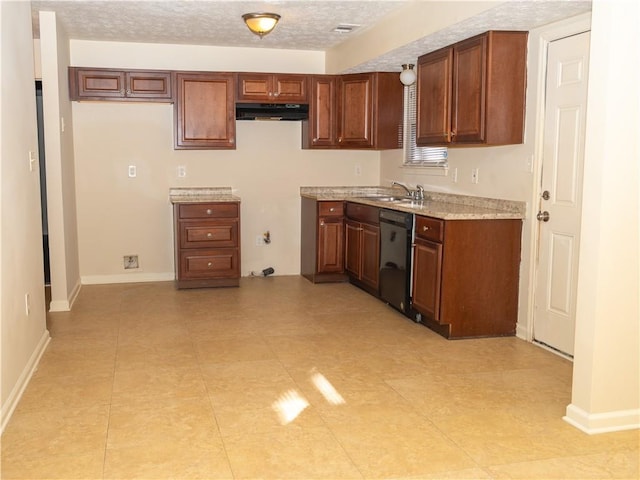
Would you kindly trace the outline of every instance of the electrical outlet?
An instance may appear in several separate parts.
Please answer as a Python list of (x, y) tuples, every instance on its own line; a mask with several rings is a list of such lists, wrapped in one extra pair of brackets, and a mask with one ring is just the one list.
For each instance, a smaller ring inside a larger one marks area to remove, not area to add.
[(451, 170), (451, 177), (452, 183), (457, 183), (458, 179), (458, 171), (457, 167), (456, 167)]
[(135, 178), (137, 174), (137, 170), (135, 165), (132, 165), (128, 166), (128, 176), (131, 178)]
[(186, 177), (186, 166), (178, 166), (177, 173), (178, 171), (178, 176), (179, 178), (183, 178)]
[(135, 269), (139, 268), (138, 255), (127, 255), (123, 257), (124, 269)]
[(474, 184), (478, 184), (479, 182), (479, 170), (478, 168), (474, 168), (473, 170), (472, 168), (471, 181)]
[(355, 168), (355, 175), (357, 176), (361, 176), (362, 172), (361, 167), (360, 165), (356, 165)]

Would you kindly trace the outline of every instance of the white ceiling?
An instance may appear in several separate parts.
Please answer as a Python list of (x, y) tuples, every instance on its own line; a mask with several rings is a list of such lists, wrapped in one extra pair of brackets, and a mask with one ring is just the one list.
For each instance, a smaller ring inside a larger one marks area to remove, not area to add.
[[(124, 0), (32, 0), (34, 37), (39, 38), (38, 10), (55, 11), (59, 22), (72, 39), (106, 41), (204, 45), (311, 50), (326, 50), (376, 25), (389, 13), (412, 0), (270, 0), (256, 1), (234, 0)], [(480, 15), (454, 25), (344, 72), (369, 71), (399, 71), (401, 63), (413, 62), (420, 55), (490, 29), (528, 30), (591, 10), (591, 0), (509, 0)], [(268, 11), (280, 14), (282, 18), (272, 33), (261, 39), (248, 31), (241, 17), (243, 13)], [(348, 34), (332, 32), (340, 24), (360, 25)]]

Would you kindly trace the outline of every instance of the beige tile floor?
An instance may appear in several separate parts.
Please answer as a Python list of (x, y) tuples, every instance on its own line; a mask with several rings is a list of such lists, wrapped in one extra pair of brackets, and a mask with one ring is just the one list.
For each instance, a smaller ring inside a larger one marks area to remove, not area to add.
[[(173, 478), (232, 479), (551, 479), (638, 479), (639, 431), (588, 436), (561, 420), (570, 398), (572, 366), (568, 361), (516, 338), (503, 338), (448, 341), (413, 322), (349, 284), (314, 285), (299, 277), (243, 278), (240, 288), (175, 291), (172, 283), (84, 286), (72, 312), (51, 314), (47, 322), (53, 339), (2, 438), (2, 478), (54, 479), (150, 479)], [(289, 398), (300, 414), (285, 421), (274, 406)], [(318, 387), (328, 383), (335, 391), (327, 393)]]

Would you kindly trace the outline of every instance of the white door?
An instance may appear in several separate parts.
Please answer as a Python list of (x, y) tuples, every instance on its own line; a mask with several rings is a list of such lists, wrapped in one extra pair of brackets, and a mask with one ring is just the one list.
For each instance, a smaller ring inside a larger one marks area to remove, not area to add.
[(535, 299), (534, 330), (534, 340), (572, 356), (574, 348), (575, 314), (581, 215), (583, 166), (589, 51), (589, 31), (551, 42), (548, 48), (541, 190), (538, 218), (540, 230)]

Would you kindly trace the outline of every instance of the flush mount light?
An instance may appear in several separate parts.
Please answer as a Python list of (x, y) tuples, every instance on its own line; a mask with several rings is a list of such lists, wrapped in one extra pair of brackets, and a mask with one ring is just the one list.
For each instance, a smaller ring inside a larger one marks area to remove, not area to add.
[(242, 16), (249, 30), (261, 38), (272, 31), (281, 17), (277, 14), (273, 13), (247, 13)]
[(416, 80), (416, 74), (414, 70), (413, 71), (414, 64), (403, 64), (402, 66), (403, 70), (400, 74), (400, 82), (406, 86), (411, 86)]

